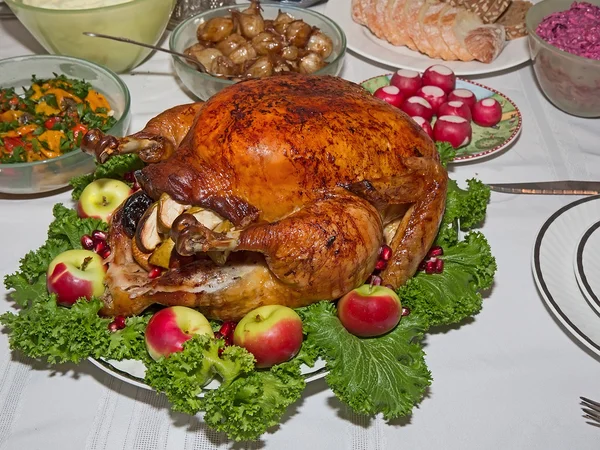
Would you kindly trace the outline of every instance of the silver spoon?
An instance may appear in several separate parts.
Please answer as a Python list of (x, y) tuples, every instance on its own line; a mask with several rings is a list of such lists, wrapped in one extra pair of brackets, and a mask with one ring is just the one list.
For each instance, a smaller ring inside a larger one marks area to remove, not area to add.
[(200, 71), (215, 76), (209, 72), (203, 64), (194, 58), (191, 57), (184, 54), (167, 49), (147, 44), (127, 38), (108, 35), (103, 34), (99, 33), (87, 32), (83, 32), (83, 34), (90, 37), (94, 37), (112, 40), (132, 44), (151, 49), (162, 52), (164, 52), (181, 57), (195, 66)]

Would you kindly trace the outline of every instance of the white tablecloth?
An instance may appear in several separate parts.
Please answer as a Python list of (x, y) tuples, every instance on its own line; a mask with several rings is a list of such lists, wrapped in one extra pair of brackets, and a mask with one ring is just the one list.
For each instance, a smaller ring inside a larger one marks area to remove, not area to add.
[[(350, 449), (354, 450), (411, 449), (479, 450), (484, 449), (600, 449), (600, 429), (587, 425), (580, 414), (579, 395), (600, 399), (600, 360), (574, 341), (549, 314), (536, 289), (530, 269), (532, 246), (538, 229), (549, 215), (576, 198), (559, 196), (519, 196), (493, 193), (483, 231), (489, 240), (498, 264), (496, 282), (481, 311), (470, 323), (426, 336), (427, 362), (434, 378), (430, 391), (410, 418), (387, 423), (380, 417), (370, 419), (357, 415), (335, 398), (323, 380), (310, 383), (301, 400), (289, 410), (281, 424), (259, 442), (234, 444), (205, 427), (201, 419), (171, 412), (165, 397), (121, 382), (88, 363), (51, 367), (9, 351), (6, 334), (0, 335), (0, 448), (12, 450), (184, 449), (195, 450), (218, 448), (284, 449)], [(514, 100), (523, 114), (523, 132), (514, 146), (498, 156), (471, 163), (452, 166), (450, 175), (460, 181), (475, 176), (486, 182), (499, 182), (574, 179), (600, 179), (599, 120), (573, 118), (554, 108), (538, 91), (530, 64), (514, 70), (477, 78), (481, 82), (502, 92)], [(44, 243), (53, 203), (69, 201), (70, 193), (63, 193), (28, 199), (0, 198), (0, 276), (16, 271), (20, 256)], [(139, 130), (151, 117), (169, 107), (192, 100), (178, 84), (168, 55), (157, 54), (124, 78), (131, 91), (133, 120), (131, 130)], [(0, 21), (0, 58), (44, 51), (16, 19)], [(341, 76), (356, 82), (390, 71), (389, 67), (378, 66), (349, 52)], [(0, 313), (11, 309), (2, 287)]]

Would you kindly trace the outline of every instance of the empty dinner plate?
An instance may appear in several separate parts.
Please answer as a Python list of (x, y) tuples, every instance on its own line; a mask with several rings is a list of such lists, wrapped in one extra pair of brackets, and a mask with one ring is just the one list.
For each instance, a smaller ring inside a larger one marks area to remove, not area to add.
[(552, 215), (544, 224), (537, 235), (532, 256), (532, 267), (534, 278), (540, 293), (550, 312), (564, 327), (575, 338), (595, 353), (600, 355), (600, 316), (585, 298), (579, 287), (573, 265), (573, 258), (584, 233), (600, 220), (600, 195), (580, 199), (562, 208)]
[(582, 293), (590, 305), (600, 314), (600, 220), (588, 228), (581, 237), (574, 256), (574, 269), (576, 278)]

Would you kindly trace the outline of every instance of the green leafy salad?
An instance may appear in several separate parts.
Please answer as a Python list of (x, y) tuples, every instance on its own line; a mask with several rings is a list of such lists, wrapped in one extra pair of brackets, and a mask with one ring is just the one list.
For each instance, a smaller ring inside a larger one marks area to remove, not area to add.
[[(49, 293), (46, 286), (46, 272), (52, 259), (66, 250), (82, 248), (81, 237), (95, 230), (107, 230), (107, 224), (97, 219), (80, 219), (74, 209), (61, 204), (55, 205), (45, 245), (21, 258), (18, 271), (5, 277), (5, 285), (18, 308), (16, 313), (5, 313), (0, 320), (8, 331), (11, 348), (34, 358), (42, 358), (51, 363), (78, 362), (90, 357), (116, 360), (133, 359), (142, 361), (146, 366), (145, 382), (154, 389), (167, 395), (174, 410), (192, 414), (203, 412), (206, 424), (236, 440), (255, 439), (280, 421), (287, 407), (300, 399), (306, 382), (300, 366), (313, 366), (318, 359), (325, 361), (326, 382), (338, 398), (359, 413), (369, 415), (381, 413), (387, 420), (409, 415), (432, 381), (421, 342), (424, 334), (433, 327), (458, 323), (479, 312), (482, 306), (481, 291), (491, 287), (497, 266), (485, 237), (474, 229), (483, 223), (489, 198), (489, 187), (472, 178), (463, 189), (450, 179), (448, 188), (446, 209), (435, 245), (443, 248), (444, 270), (440, 273), (419, 272), (397, 291), (403, 305), (411, 310), (393, 330), (379, 337), (361, 338), (350, 334), (338, 319), (335, 302), (320, 302), (296, 310), (303, 322), (304, 340), (300, 352), (290, 361), (265, 369), (256, 369), (253, 355), (241, 347), (226, 345), (225, 340), (197, 335), (185, 343), (182, 351), (156, 361), (149, 356), (143, 335), (151, 313), (127, 318), (124, 329), (108, 330), (112, 319), (97, 315), (102, 306), (100, 299), (80, 300), (69, 308), (57, 305), (55, 295)], [(73, 180), (75, 199), (87, 184), (100, 177), (123, 178), (124, 174), (141, 166), (135, 155), (117, 156), (98, 168), (95, 174)], [(447, 162), (454, 156), (447, 146), (442, 145), (439, 152)], [(215, 389), (203, 389), (208, 381), (217, 378), (221, 385)]]

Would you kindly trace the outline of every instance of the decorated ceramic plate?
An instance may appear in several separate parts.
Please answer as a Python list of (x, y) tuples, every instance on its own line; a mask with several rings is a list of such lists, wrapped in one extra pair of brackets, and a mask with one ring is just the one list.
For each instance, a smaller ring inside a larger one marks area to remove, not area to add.
[(573, 267), (573, 256), (576, 252), (582, 236), (592, 225), (597, 223), (600, 216), (600, 195), (578, 200), (560, 209), (545, 222), (537, 236), (533, 250), (532, 263), (534, 278), (540, 293), (551, 313), (573, 337), (595, 353), (600, 355), (600, 317), (585, 298), (580, 290)]
[[(149, 390), (154, 390), (144, 382), (146, 369), (142, 361), (136, 360), (126, 360), (118, 361), (112, 360), (89, 358), (90, 362), (105, 372), (121, 380), (137, 387)], [(312, 368), (305, 365), (300, 366), (306, 382), (313, 381), (324, 377), (327, 373), (324, 361), (319, 359)], [(208, 390), (216, 389), (220, 383), (214, 379), (203, 389)]]
[[(522, 125), (522, 119), (520, 111), (512, 100), (495, 90), (475, 82), (457, 78), (456, 89), (468, 89), (472, 91), (478, 100), (491, 97), (497, 100), (502, 107), (502, 119), (495, 127), (481, 127), (472, 122), (473, 137), (470, 144), (458, 149), (453, 163), (468, 162), (497, 153), (511, 145), (521, 131)], [(361, 85), (373, 94), (380, 87), (389, 85), (392, 74), (386, 74), (363, 81)]]
[(526, 37), (508, 41), (505, 47), (496, 59), (490, 63), (484, 63), (476, 61), (467, 62), (457, 61), (446, 61), (432, 58), (403, 46), (394, 46), (384, 40), (377, 38), (368, 28), (353, 21), (351, 14), (351, 2), (347, 0), (329, 0), (326, 11), (326, 15), (337, 23), (345, 32), (347, 39), (347, 47), (351, 50), (366, 58), (392, 67), (416, 70), (421, 72), (433, 64), (443, 64), (450, 68), (458, 75), (465, 75), (486, 74), (514, 67), (529, 60), (530, 56)]
[(574, 265), (575, 275), (581, 291), (590, 305), (600, 315), (600, 222), (596, 222), (584, 232), (580, 240), (574, 255)]

